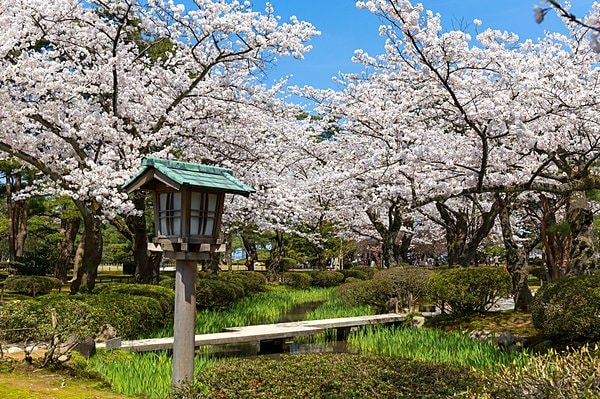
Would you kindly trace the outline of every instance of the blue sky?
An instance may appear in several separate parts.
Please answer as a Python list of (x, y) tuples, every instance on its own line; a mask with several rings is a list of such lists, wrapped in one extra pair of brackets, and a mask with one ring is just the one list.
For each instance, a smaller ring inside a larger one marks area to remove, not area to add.
[[(323, 33), (312, 41), (313, 49), (302, 61), (284, 59), (280, 60), (275, 68), (269, 72), (268, 80), (273, 80), (283, 76), (294, 75), (290, 79), (289, 84), (301, 86), (308, 85), (320, 88), (333, 87), (332, 77), (340, 72), (355, 72), (360, 69), (350, 61), (355, 49), (361, 48), (373, 55), (381, 53), (384, 39), (378, 36), (378, 28), (380, 21), (368, 11), (356, 9), (354, 0), (270, 0), (276, 14), (287, 20), (292, 15), (310, 22)], [(482, 20), (483, 24), (480, 29), (491, 28), (511, 31), (517, 33), (522, 39), (542, 37), (544, 30), (560, 30), (563, 24), (552, 14), (548, 14), (546, 21), (540, 25), (536, 24), (533, 18), (533, 5), (543, 5), (540, 0), (506, 0), (502, 1), (478, 0), (426, 0), (422, 2), (425, 7), (441, 14), (444, 29), (458, 28), (472, 23), (475, 18)], [(572, 11), (579, 16), (583, 16), (591, 7), (593, 1), (583, 0), (572, 0)], [(254, 9), (263, 11), (266, 0), (253, 0)]]

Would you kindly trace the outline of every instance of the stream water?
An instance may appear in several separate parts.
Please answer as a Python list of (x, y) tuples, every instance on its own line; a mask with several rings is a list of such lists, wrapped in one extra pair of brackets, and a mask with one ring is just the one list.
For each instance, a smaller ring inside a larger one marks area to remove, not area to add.
[[(261, 355), (265, 355), (276, 358), (283, 354), (318, 353), (333, 353), (350, 352), (346, 341), (327, 340), (327, 342), (322, 342), (309, 337), (297, 337), (286, 340), (282, 345), (271, 345), (267, 342), (260, 343), (245, 343), (216, 345), (200, 348), (198, 352), (203, 353), (215, 358), (238, 357), (255, 357)], [(323, 302), (309, 302), (301, 304), (293, 308), (289, 311), (277, 322), (280, 323), (300, 321), (304, 320), (306, 315), (320, 306)]]

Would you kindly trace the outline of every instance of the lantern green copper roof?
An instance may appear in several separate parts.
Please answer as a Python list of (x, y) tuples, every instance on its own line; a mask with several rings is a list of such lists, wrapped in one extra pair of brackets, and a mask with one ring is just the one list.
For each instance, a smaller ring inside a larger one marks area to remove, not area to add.
[(229, 193), (240, 194), (246, 196), (255, 192), (255, 190), (234, 177), (232, 170), (223, 168), (193, 163), (153, 158), (143, 158), (142, 163), (143, 169), (139, 172), (127, 183), (123, 187), (126, 191), (131, 191), (138, 188), (137, 182), (152, 172), (155, 176), (160, 173), (162, 179), (168, 179), (166, 183), (175, 186), (186, 186), (213, 189)]

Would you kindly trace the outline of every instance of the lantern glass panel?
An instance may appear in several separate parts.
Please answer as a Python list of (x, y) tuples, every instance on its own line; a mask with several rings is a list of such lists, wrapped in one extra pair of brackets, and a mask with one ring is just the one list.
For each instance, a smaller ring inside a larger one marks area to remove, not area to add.
[(171, 193), (159, 193), (159, 226), (160, 228), (159, 235), (166, 236), (181, 236), (181, 224), (182, 208), (181, 193), (177, 192), (173, 192)]
[(218, 198), (218, 194), (202, 192), (192, 192), (191, 195), (190, 222), (190, 235), (197, 235), (214, 236), (215, 221), (217, 216)]

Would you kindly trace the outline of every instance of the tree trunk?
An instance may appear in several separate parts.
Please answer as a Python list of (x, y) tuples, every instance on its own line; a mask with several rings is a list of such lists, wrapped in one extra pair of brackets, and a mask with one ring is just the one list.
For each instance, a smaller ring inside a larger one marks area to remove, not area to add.
[(78, 219), (66, 219), (61, 221), (61, 232), (63, 236), (62, 240), (58, 245), (58, 254), (54, 269), (54, 277), (55, 277), (64, 283), (67, 282), (67, 277), (69, 262), (73, 254), (75, 247), (75, 242), (81, 223), (81, 219), (77, 218)]
[(18, 257), (23, 256), (24, 252), (25, 243), (27, 235), (27, 226), (29, 206), (28, 200), (13, 201), (13, 194), (21, 191), (21, 177), (17, 172), (14, 176), (7, 172), (5, 184), (6, 190), (6, 201), (7, 207), (8, 229), (9, 260), (13, 261)]
[(483, 239), (488, 236), (494, 225), (495, 220), (500, 210), (500, 205), (498, 200), (494, 201), (489, 210), (485, 211), (476, 203), (477, 199), (470, 198), (473, 203), (473, 211), (463, 210), (453, 210), (447, 205), (441, 202), (436, 202), (436, 207), (442, 220), (442, 225), (445, 229), (446, 236), (449, 266), (468, 266), (477, 261), (477, 250)]
[(202, 266), (203, 271), (206, 271), (215, 274), (219, 273), (221, 270), (220, 265), (222, 261), (222, 259), (223, 253), (219, 252), (212, 252), (214, 253), (210, 253), (209, 259), (202, 262), (203, 268)]
[(529, 248), (519, 244), (515, 239), (510, 219), (512, 211), (512, 204), (506, 204), (503, 208), (500, 214), (500, 219), (504, 244), (506, 252), (507, 269), (511, 276), (513, 297), (515, 302), (514, 309), (517, 311), (528, 312), (533, 299), (533, 297), (528, 285), (527, 258)]
[(27, 236), (27, 226), (29, 215), (29, 200), (19, 201), (18, 218), (18, 223), (16, 231), (15, 244), (15, 253), (17, 257), (23, 256), (25, 251), (25, 244)]
[(567, 199), (563, 198), (556, 200), (549, 198), (544, 195), (540, 195), (541, 210), (542, 212), (540, 234), (545, 260), (545, 266), (547, 275), (550, 280), (558, 279), (566, 275), (568, 271), (568, 261), (571, 245), (571, 235), (567, 232), (568, 228), (563, 223), (557, 224), (556, 214), (560, 208), (566, 204)]
[(132, 199), (136, 210), (136, 215), (131, 215), (126, 218), (126, 222), (132, 245), (132, 251), (135, 268), (135, 282), (143, 284), (158, 284), (158, 275), (155, 268), (156, 264), (149, 259), (148, 252), (148, 233), (145, 216), (146, 202), (146, 194), (141, 191), (136, 191), (133, 195)]
[[(74, 201), (82, 215), (84, 229), (81, 237), (80, 248), (78, 248), (78, 260), (76, 273), (74, 270), (74, 278), (71, 283), (71, 293), (89, 293), (94, 289), (98, 267), (101, 261), (103, 244), (101, 229), (101, 221), (97, 216), (95, 210), (90, 209), (89, 205), (79, 201)], [(96, 204), (93, 204), (94, 208), (97, 208)]]
[[(396, 251), (395, 252), (395, 258), (400, 260), (406, 264), (410, 264), (409, 253), (410, 247), (412, 242), (413, 234), (407, 232), (402, 234), (400, 245), (395, 246)], [(406, 227), (410, 227), (412, 231), (414, 225), (412, 220), (407, 220), (402, 224)]]
[(135, 267), (135, 282), (143, 284), (158, 284), (161, 258), (154, 254), (149, 254), (148, 247), (148, 231), (145, 214), (146, 206), (146, 194), (141, 191), (135, 191), (131, 198), (137, 212), (135, 215), (130, 215), (124, 218), (117, 217), (110, 222), (125, 238), (131, 242), (131, 248), (133, 260)]
[(277, 230), (274, 237), (271, 240), (271, 250), (269, 255), (270, 257), (268, 264), (267, 277), (269, 281), (276, 281), (278, 276), (281, 271), (281, 261), (285, 256), (285, 251), (283, 238), (283, 234), (281, 231)]
[(569, 263), (569, 274), (581, 275), (592, 274), (596, 267), (595, 258), (594, 238), (593, 217), (593, 212), (589, 209), (585, 193), (581, 192), (576, 192), (571, 194), (569, 201), (569, 207), (567, 215), (572, 241)]
[(395, 267), (401, 265), (401, 246), (396, 243), (402, 227), (405, 222), (402, 216), (402, 209), (397, 202), (392, 202), (387, 209), (388, 222), (386, 226), (381, 220), (379, 211), (374, 209), (368, 209), (367, 212), (369, 219), (381, 237), (382, 261), (381, 268), (386, 268)]
[(152, 271), (152, 284), (158, 284), (160, 280), (160, 269), (163, 258), (163, 253), (155, 251), (151, 252), (147, 255), (147, 261)]
[(389, 268), (398, 266), (398, 262), (394, 255), (396, 251), (394, 251), (395, 247), (395, 242), (396, 236), (393, 232), (389, 231), (382, 236), (382, 259), (383, 261), (382, 268)]
[(464, 235), (465, 231), (461, 230), (456, 231), (452, 229), (446, 229), (445, 237), (446, 237), (448, 257), (448, 263), (449, 267), (462, 266), (468, 266), (471, 262), (473, 255), (465, 251), (467, 240), (466, 236)]
[(253, 242), (251, 238), (246, 235), (241, 234), (242, 242), (247, 255), (246, 265), (249, 271), (254, 271), (254, 265), (257, 259), (257, 250), (255, 242)]

